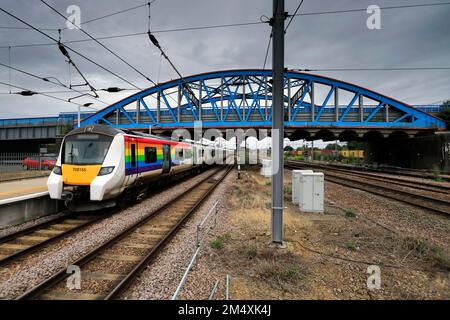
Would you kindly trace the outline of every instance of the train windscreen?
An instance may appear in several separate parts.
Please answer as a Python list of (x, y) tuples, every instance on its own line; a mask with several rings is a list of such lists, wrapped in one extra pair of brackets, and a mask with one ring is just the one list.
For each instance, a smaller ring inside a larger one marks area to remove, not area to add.
[(87, 165), (102, 164), (107, 153), (113, 138), (109, 136), (94, 134), (79, 134), (70, 136), (65, 139), (63, 153), (63, 164), (82, 165)]

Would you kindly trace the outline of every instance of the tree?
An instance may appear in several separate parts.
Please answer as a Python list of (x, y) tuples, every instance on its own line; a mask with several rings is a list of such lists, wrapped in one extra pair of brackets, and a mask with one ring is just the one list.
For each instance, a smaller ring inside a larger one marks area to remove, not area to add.
[(344, 147), (338, 144), (337, 147), (335, 143), (329, 143), (325, 148), (325, 149), (332, 150), (342, 150), (343, 148)]
[(289, 152), (295, 150), (290, 146), (286, 146), (284, 149), (285, 152)]
[(450, 100), (446, 100), (442, 105), (442, 110), (438, 115), (438, 117), (445, 121), (447, 130), (450, 130)]
[(350, 150), (359, 150), (364, 149), (364, 142), (358, 141), (349, 141), (347, 145), (349, 151)]

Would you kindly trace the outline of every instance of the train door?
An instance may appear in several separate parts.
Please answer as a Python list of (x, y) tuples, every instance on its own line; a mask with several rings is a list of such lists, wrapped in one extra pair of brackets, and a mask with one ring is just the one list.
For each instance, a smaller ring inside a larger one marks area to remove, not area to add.
[(138, 153), (137, 155), (138, 149), (137, 140), (133, 138), (132, 138), (128, 140), (126, 151), (127, 149), (127, 160), (128, 164), (127, 167), (128, 174), (128, 179), (127, 184), (131, 184), (134, 183), (138, 175)]
[(162, 147), (163, 151), (163, 160), (162, 169), (162, 173), (166, 173), (170, 172), (171, 166), (171, 158), (170, 145), (165, 144), (164, 143)]

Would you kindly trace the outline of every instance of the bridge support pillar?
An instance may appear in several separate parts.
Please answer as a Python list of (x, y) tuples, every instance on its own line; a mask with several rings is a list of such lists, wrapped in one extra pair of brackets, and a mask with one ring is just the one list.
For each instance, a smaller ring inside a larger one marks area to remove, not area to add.
[(364, 153), (366, 162), (378, 165), (384, 165), (418, 169), (423, 169), (432, 170), (436, 169), (442, 171), (450, 171), (450, 133), (443, 133), (441, 134), (429, 135), (420, 137), (399, 139), (387, 138), (372, 140), (365, 143), (365, 148)]

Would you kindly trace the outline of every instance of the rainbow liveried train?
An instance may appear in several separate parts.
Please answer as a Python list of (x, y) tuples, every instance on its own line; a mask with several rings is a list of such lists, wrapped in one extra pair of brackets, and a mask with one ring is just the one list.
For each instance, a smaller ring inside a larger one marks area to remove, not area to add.
[(157, 183), (191, 171), (195, 171), (209, 163), (225, 163), (226, 153), (224, 149), (185, 141), (175, 141), (171, 139), (135, 132), (126, 131), (103, 125), (89, 125), (72, 130), (66, 135), (62, 143), (57, 163), (47, 182), (50, 198), (64, 200), (70, 209), (82, 211), (114, 206), (119, 202), (127, 198), (138, 198), (144, 195), (148, 188)]

